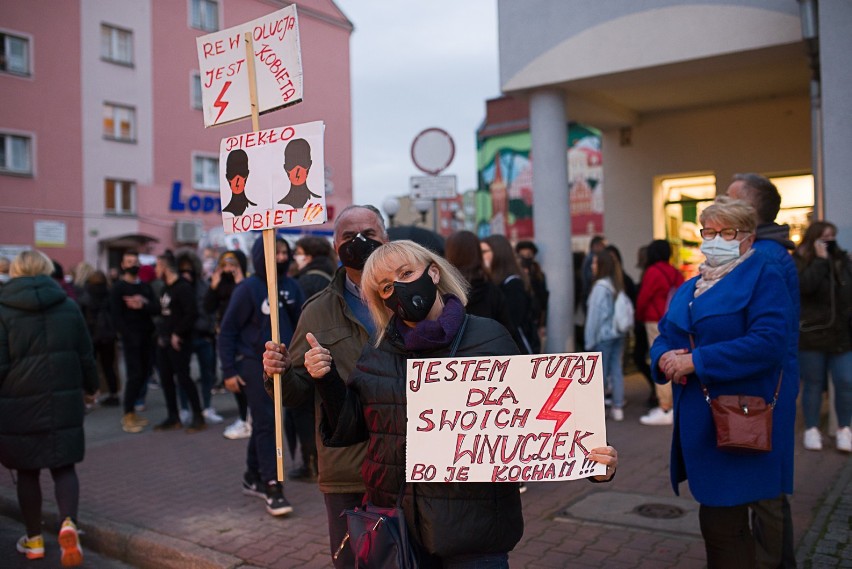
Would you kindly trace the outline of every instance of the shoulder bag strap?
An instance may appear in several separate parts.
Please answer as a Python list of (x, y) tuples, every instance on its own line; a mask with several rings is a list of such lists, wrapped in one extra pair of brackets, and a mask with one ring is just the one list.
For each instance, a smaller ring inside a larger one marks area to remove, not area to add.
[(464, 319), (461, 325), (459, 330), (456, 335), (452, 344), (450, 350), (448, 357), (453, 357), (456, 353), (462, 339), (466, 326), (469, 316), (465, 313)]
[[(779, 375), (779, 379), (776, 386), (772, 402), (769, 404), (770, 408), (775, 408), (777, 402), (783, 377), (783, 367)], [(710, 397), (708, 389), (701, 381), (696, 374), (696, 378), (698, 381), (706, 401), (710, 405)], [(694, 351), (695, 347), (694, 338), (691, 333), (689, 337), (691, 351)]]

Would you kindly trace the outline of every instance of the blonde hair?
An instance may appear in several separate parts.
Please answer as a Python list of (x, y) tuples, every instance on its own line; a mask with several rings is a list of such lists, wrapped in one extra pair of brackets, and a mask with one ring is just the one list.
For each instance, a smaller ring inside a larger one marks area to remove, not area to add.
[(702, 225), (709, 221), (715, 221), (733, 228), (752, 232), (755, 230), (757, 222), (757, 214), (755, 208), (745, 201), (731, 198), (723, 195), (716, 198), (713, 204), (704, 209), (700, 215), (699, 220)]
[(72, 271), (74, 284), (82, 289), (85, 286), (89, 278), (95, 273), (95, 268), (90, 264), (84, 261), (82, 261), (76, 265)]
[(53, 273), (54, 267), (53, 261), (45, 254), (37, 250), (26, 250), (18, 254), (12, 262), (10, 268), (10, 277), (14, 278), (19, 277), (44, 275), (49, 276)]
[(459, 298), (463, 305), (467, 304), (467, 293), (469, 285), (459, 271), (445, 259), (432, 251), (412, 241), (402, 240), (387, 243), (378, 248), (368, 257), (361, 276), (361, 293), (377, 329), (376, 347), (384, 337), (391, 315), (379, 293), (379, 275), (389, 272), (395, 272), (402, 264), (430, 266), (434, 265), (438, 268), (440, 277), (437, 286), (439, 295), (451, 294)]

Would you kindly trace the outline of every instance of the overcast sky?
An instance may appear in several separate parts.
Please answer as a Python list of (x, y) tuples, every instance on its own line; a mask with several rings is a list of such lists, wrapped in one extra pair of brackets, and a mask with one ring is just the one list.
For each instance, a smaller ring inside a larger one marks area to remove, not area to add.
[(453, 137), (456, 150), (455, 159), (443, 173), (457, 175), (459, 192), (476, 187), (476, 130), (485, 116), (485, 100), (499, 96), (496, 0), (434, 0), (427, 2), (372, 0), (334, 0), (355, 26), (350, 45), (351, 53), (353, 121), (353, 165), (354, 203), (380, 205), (386, 197), (408, 195), (410, 175), (422, 175), (410, 159), (411, 143), (419, 132), (430, 127), (442, 128)]

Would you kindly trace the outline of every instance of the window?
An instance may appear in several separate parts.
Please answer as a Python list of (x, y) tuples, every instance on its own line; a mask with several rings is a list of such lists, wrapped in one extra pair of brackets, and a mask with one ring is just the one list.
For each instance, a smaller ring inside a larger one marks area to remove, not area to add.
[(8, 34), (0, 33), (0, 71), (17, 75), (28, 76), (30, 72), (29, 41), (25, 38)]
[(191, 27), (207, 31), (217, 31), (219, 28), (218, 15), (218, 0), (191, 0)]
[(136, 138), (135, 123), (135, 108), (106, 103), (104, 104), (103, 127), (103, 134), (104, 138), (125, 141), (135, 142)]
[(31, 138), (27, 136), (15, 135), (0, 133), (0, 172), (5, 173), (32, 175), (32, 142)]
[(133, 181), (110, 179), (105, 179), (105, 212), (110, 214), (123, 215), (135, 215), (136, 195), (136, 185)]
[(133, 65), (133, 35), (132, 31), (122, 29), (105, 24), (101, 24), (101, 56), (104, 60), (117, 63), (129, 65)]
[(193, 72), (191, 78), (191, 104), (193, 109), (202, 109), (202, 97), (201, 78), (199, 72)]
[(219, 174), (219, 162), (218, 158), (202, 156), (195, 156), (193, 160), (193, 180), (195, 189), (217, 191), (219, 190), (219, 184), (218, 180)]

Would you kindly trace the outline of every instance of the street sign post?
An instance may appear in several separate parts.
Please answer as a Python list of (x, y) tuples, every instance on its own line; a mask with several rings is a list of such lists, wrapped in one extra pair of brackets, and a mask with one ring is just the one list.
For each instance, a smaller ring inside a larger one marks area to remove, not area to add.
[(455, 175), (440, 175), (438, 176), (414, 176), (410, 177), (410, 196), (412, 200), (423, 199), (451, 199), (456, 197), (457, 193), (457, 179)]

